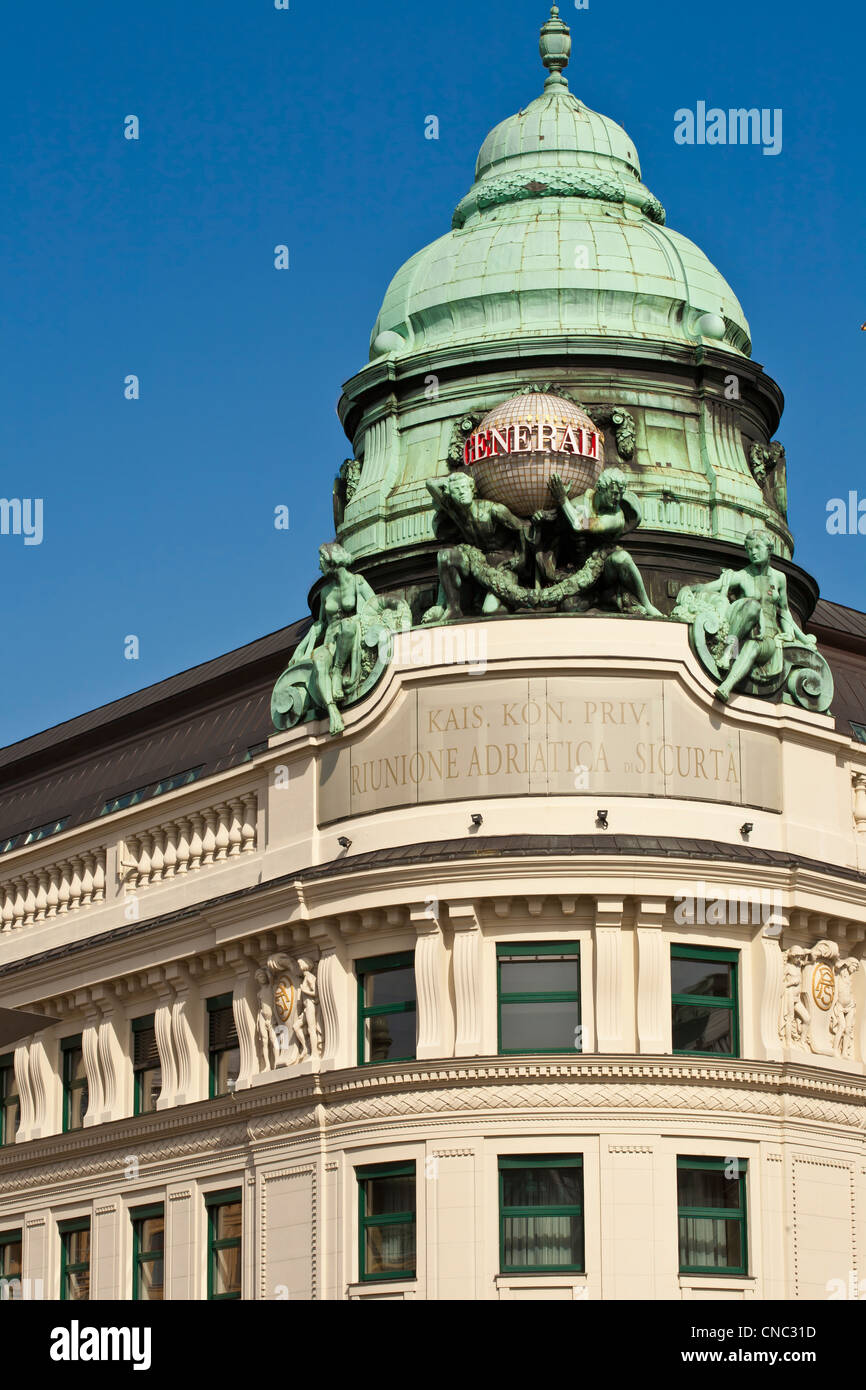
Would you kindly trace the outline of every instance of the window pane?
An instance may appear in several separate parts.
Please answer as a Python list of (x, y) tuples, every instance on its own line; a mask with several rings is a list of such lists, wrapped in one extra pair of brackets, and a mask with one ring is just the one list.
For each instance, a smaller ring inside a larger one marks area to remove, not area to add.
[(500, 986), (502, 994), (545, 991), (566, 992), (577, 992), (579, 985), (578, 960), (562, 960), (551, 957), (542, 957), (536, 960), (524, 959), (500, 960)]
[(240, 1072), (240, 1054), (238, 1048), (232, 1048), (217, 1054), (216, 1061), (216, 1092), (220, 1095), (228, 1094), (233, 1088)]
[(22, 1245), (20, 1241), (12, 1241), (0, 1246), (0, 1273), (4, 1279), (19, 1277), (21, 1273), (22, 1253)]
[(161, 1071), (158, 1067), (151, 1069), (144, 1069), (137, 1073), (140, 1100), (139, 1105), (140, 1113), (148, 1113), (156, 1110), (156, 1106), (161, 1090), (162, 1082)]
[(241, 1286), (241, 1274), (240, 1269), (241, 1255), (240, 1246), (234, 1246), (229, 1248), (221, 1249), (214, 1252), (214, 1282), (213, 1291), (215, 1295), (224, 1295), (230, 1293), (239, 1293)]
[(364, 1002), (367, 1007), (416, 1000), (415, 975), (413, 966), (364, 975)]
[(580, 1169), (574, 1166), (551, 1168), (502, 1169), (502, 1199), (505, 1207), (522, 1206), (547, 1206), (580, 1205), (582, 1186)]
[(415, 1175), (409, 1174), (368, 1179), (364, 1180), (365, 1194), (365, 1216), (372, 1217), (400, 1212), (415, 1212)]
[(504, 1051), (533, 1051), (540, 1050), (571, 1051), (575, 1049), (575, 1031), (579, 1021), (577, 1000), (561, 1002), (514, 1002), (501, 1004), (501, 1046)]
[(162, 1252), (164, 1245), (164, 1216), (143, 1219), (139, 1223), (139, 1247), (140, 1253)]
[(389, 1224), (384, 1226), (368, 1225), (365, 1230), (365, 1274), (370, 1275), (394, 1275), (402, 1272), (411, 1273), (415, 1267), (415, 1222)]
[(215, 1238), (219, 1240), (227, 1239), (240, 1238), (242, 1233), (242, 1214), (240, 1201), (224, 1204), (214, 1208), (215, 1216), (214, 1224)]
[(70, 1089), (68, 1093), (68, 1130), (75, 1130), (83, 1127), (84, 1119), (89, 1103), (89, 1097), (87, 1083), (83, 1085), (78, 1085)]
[(69, 1084), (87, 1079), (82, 1050), (78, 1049), (71, 1049), (65, 1053), (66, 1065), (66, 1077)]
[(397, 1013), (376, 1015), (366, 1018), (364, 1022), (365, 1038), (365, 1061), (382, 1061), (389, 1058), (414, 1057), (416, 1042), (416, 1013), (412, 1011)]
[(732, 965), (723, 963), (698, 960), (686, 960), (673, 957), (671, 961), (672, 994), (693, 994), (712, 997), (731, 998), (731, 975)]
[(672, 1009), (673, 1047), (675, 1051), (703, 1051), (733, 1054), (733, 1013), (731, 1009), (711, 1009), (674, 1004)]
[(161, 1257), (156, 1260), (141, 1261), (139, 1265), (139, 1298), (146, 1301), (160, 1301), (164, 1299), (164, 1262)]
[(534, 1268), (565, 1265), (583, 1266), (582, 1219), (576, 1215), (553, 1216), (506, 1216), (503, 1220), (503, 1258), (506, 1268)]
[(729, 1178), (725, 1176), (724, 1170), (682, 1169), (678, 1170), (678, 1206), (683, 1207), (716, 1207), (739, 1208), (741, 1187), (739, 1175)]
[(67, 1272), (66, 1285), (66, 1299), (73, 1301), (83, 1301), (89, 1299), (89, 1269), (78, 1272)]
[(729, 1219), (679, 1216), (679, 1243), (680, 1265), (684, 1267), (741, 1267), (743, 1262), (740, 1221)]
[(78, 1231), (67, 1232), (65, 1236), (66, 1246), (66, 1261), (67, 1265), (85, 1264), (89, 1262), (90, 1231), (85, 1229)]

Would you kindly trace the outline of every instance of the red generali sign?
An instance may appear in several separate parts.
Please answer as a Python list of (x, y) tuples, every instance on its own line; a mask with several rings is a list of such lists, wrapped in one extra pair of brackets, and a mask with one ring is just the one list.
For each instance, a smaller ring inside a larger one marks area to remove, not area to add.
[(464, 463), (468, 464), (500, 455), (515, 455), (535, 452), (574, 455), (595, 459), (600, 458), (600, 437), (598, 433), (572, 424), (560, 425), (546, 420), (533, 424), (523, 422), (505, 426), (501, 429), (492, 426), (469, 436), (464, 447)]

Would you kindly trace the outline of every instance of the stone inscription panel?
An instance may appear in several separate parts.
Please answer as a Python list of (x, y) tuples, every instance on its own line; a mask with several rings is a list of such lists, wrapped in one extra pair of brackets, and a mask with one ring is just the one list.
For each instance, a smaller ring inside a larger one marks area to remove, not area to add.
[(732, 728), (723, 716), (697, 706), (673, 680), (563, 676), (452, 682), (406, 694), (380, 725), (354, 742), (332, 743), (319, 761), (319, 824), (385, 809), (474, 797), (537, 795), (630, 795), (686, 798), (781, 810), (780, 748), (775, 734)]

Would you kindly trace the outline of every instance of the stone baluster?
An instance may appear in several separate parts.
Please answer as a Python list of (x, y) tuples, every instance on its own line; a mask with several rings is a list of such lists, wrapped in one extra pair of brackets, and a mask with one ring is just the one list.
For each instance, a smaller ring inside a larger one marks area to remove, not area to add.
[(43, 922), (46, 917), (48, 902), (48, 887), (50, 875), (48, 869), (42, 869), (37, 872), (37, 886), (35, 908), (35, 922)]
[(99, 850), (95, 857), (94, 876), (93, 899), (94, 903), (101, 902), (105, 900), (105, 882), (106, 878), (105, 869), (105, 850)]
[(195, 813), (190, 817), (191, 827), (190, 850), (190, 870), (196, 870), (201, 867), (204, 849), (203, 844), (203, 838), (205, 826), (205, 819), (202, 813)]
[(47, 909), (46, 914), (49, 919), (53, 918), (58, 914), (59, 897), (59, 893), (61, 874), (59, 866), (53, 866), (50, 871), (50, 877), (47, 895)]
[(140, 837), (140, 846), (138, 859), (139, 869), (137, 883), (131, 886), (143, 888), (149, 884), (151, 871), (151, 854), (153, 839), (152, 835), (144, 832)]
[(225, 860), (228, 852), (229, 838), (228, 818), (230, 814), (227, 803), (220, 803), (216, 808), (216, 813), (218, 820), (216, 835), (216, 848), (214, 857), (217, 862)]
[(12, 883), (5, 883), (3, 886), (2, 899), (2, 931), (7, 932), (12, 930), (14, 919), (14, 887)]
[(203, 850), (201, 862), (203, 868), (214, 863), (216, 845), (216, 835), (217, 813), (214, 809), (204, 812), (205, 828), (203, 836)]
[(124, 888), (128, 891), (134, 891), (140, 884), (142, 845), (140, 837), (129, 837), (123, 845), (122, 852), (119, 857), (118, 870)]
[(191, 833), (191, 821), (189, 817), (180, 817), (177, 822), (176, 871), (177, 875), (187, 874), (189, 868), (191, 853), (190, 837)]
[(866, 771), (860, 771), (852, 773), (852, 779), (854, 798), (854, 821), (856, 832), (860, 834), (866, 834)]
[(165, 830), (161, 827), (157, 827), (151, 834), (152, 845), (151, 874), (150, 883), (157, 883), (162, 881), (164, 868), (164, 854), (163, 849), (165, 841)]
[(25, 878), (25, 902), (24, 925), (27, 926), (32, 925), (35, 919), (36, 909), (36, 900), (37, 878), (35, 873), (28, 873)]
[(240, 854), (242, 838), (243, 801), (239, 798), (232, 798), (228, 804), (230, 810), (228, 835), (229, 841), (228, 857), (234, 857)]
[(80, 856), (73, 856), (70, 861), (71, 867), (70, 895), (69, 902), (70, 911), (76, 910), (80, 907), (82, 888), (82, 861)]
[(242, 839), (242, 853), (254, 852), (256, 847), (257, 796), (255, 792), (246, 795), (243, 799), (243, 816), (241, 829)]
[(164, 877), (167, 881), (175, 876), (177, 861), (177, 839), (178, 829), (176, 824), (172, 822), (165, 827), (164, 865)]
[(15, 926), (19, 928), (24, 925), (25, 911), (26, 884), (24, 878), (17, 878), (14, 882), (15, 897), (14, 908), (14, 914)]
[(58, 915), (66, 914), (69, 910), (71, 867), (67, 860), (58, 864), (59, 879), (58, 902)]
[(86, 853), (82, 855), (82, 863), (83, 867), (82, 876), (82, 887), (81, 906), (84, 907), (91, 904), (93, 896), (93, 880), (94, 858), (93, 853)]

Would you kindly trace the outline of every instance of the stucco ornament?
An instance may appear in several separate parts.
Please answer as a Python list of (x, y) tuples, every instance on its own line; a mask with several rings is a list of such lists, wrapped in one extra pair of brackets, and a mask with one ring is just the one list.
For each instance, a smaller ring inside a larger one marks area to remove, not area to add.
[(287, 729), (302, 721), (328, 715), (331, 734), (343, 733), (342, 706), (361, 698), (377, 682), (391, 657), (391, 634), (411, 626), (411, 612), (404, 600), (377, 596), (365, 579), (352, 571), (352, 555), (335, 541), (319, 548), (320, 566), (325, 580), (314, 601), (312, 626), (299, 644), (273, 690), (271, 704), (272, 721), (277, 729)]
[(262, 1070), (269, 1070), (281, 1065), (289, 1066), (308, 1059), (318, 1059), (322, 1054), (322, 1031), (315, 963), (304, 957), (279, 954), (269, 958), (266, 966), (257, 972), (259, 1006), (256, 1027)]
[(852, 976), (859, 968), (859, 961), (852, 957), (840, 958), (838, 943), (821, 939), (811, 950), (795, 945), (784, 953), (779, 1025), (779, 1037), (785, 1045), (824, 1055), (837, 1055), (845, 1059), (852, 1059), (856, 1009), (852, 987)]
[(715, 696), (725, 704), (736, 691), (759, 697), (772, 697), (781, 692), (781, 699), (821, 713), (830, 707), (834, 690), (831, 669), (817, 651), (817, 639), (798, 628), (788, 605), (786, 575), (770, 566), (772, 538), (760, 527), (747, 535), (744, 545), (749, 564), (738, 570), (725, 570), (714, 582), (681, 588), (671, 617), (690, 624), (693, 648), (704, 666), (719, 682)]
[(554, 472), (548, 484), (554, 508), (535, 511), (530, 519), (517, 518), (504, 504), (478, 498), (474, 478), (467, 472), (455, 472), (443, 481), (427, 482), (437, 513), (433, 527), (438, 538), (452, 542), (438, 552), (439, 592), (436, 604), (424, 614), (424, 623), (450, 621), (477, 613), (488, 614), (504, 611), (550, 611), (583, 612), (592, 607), (662, 617), (649, 598), (635, 562), (619, 542), (641, 522), (638, 500), (628, 489), (626, 477), (617, 469), (604, 469), (593, 486), (574, 498), (560, 476)]

